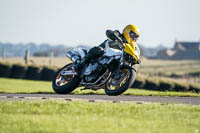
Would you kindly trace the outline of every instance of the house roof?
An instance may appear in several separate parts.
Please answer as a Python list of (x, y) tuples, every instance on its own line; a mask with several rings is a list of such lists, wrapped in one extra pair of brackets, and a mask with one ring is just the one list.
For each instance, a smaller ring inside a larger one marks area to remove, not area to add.
[(175, 45), (180, 45), (187, 49), (198, 49), (200, 44), (200, 42), (176, 42)]
[(178, 47), (182, 47), (184, 49), (191, 50), (189, 49), (194, 49), (198, 50), (200, 46), (200, 42), (176, 42), (174, 46), (174, 50), (175, 49)]

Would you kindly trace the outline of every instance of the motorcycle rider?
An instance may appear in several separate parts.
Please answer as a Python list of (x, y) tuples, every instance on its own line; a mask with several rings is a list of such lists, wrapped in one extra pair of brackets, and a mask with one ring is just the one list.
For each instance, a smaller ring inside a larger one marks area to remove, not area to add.
[[(138, 27), (134, 25), (130, 24), (131, 25), (127, 25), (123, 30), (122, 34), (117, 30), (111, 31), (113, 30), (107, 30), (106, 32), (106, 36), (109, 38), (103, 42), (103, 43), (98, 46), (96, 46), (90, 49), (85, 57), (80, 63), (76, 65), (75, 70), (79, 73), (85, 64), (88, 64), (90, 61), (91, 60), (97, 59), (103, 55), (104, 54), (105, 44), (108, 43), (109, 45), (109, 47), (117, 49), (122, 50), (124, 42), (125, 43), (129, 43), (127, 44), (135, 43), (138, 39), (140, 35), (140, 33)], [(119, 70), (118, 66), (120, 65), (116, 64), (117, 65), (112, 68), (117, 68), (114, 71), (114, 75), (117, 75)]]

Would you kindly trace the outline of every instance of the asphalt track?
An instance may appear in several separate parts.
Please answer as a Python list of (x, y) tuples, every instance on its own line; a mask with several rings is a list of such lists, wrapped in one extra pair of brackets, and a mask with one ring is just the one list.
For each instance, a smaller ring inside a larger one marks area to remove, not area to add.
[(78, 95), (66, 94), (68, 95), (50, 94), (18, 94), (4, 93), (0, 93), (0, 100), (13, 100), (32, 99), (62, 99), (72, 101), (82, 101), (96, 102), (100, 101), (117, 102), (134, 102), (139, 104), (146, 103), (161, 103), (168, 104), (166, 103), (179, 104), (185, 104), (200, 105), (200, 97), (170, 97), (152, 96), (132, 96), (124, 95), (116, 96), (98, 95), (90, 95), (86, 94)]

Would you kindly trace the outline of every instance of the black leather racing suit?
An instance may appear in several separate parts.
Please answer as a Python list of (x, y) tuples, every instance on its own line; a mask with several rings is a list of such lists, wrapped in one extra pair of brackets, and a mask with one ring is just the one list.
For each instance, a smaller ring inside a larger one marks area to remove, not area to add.
[(108, 42), (109, 46), (109, 47), (117, 49), (122, 50), (122, 43), (126, 43), (126, 39), (123, 36), (118, 30), (113, 31), (109, 30), (106, 31), (106, 36), (109, 38), (106, 40), (98, 46), (96, 46), (90, 49), (87, 54), (85, 58), (86, 62), (92, 59), (98, 58), (102, 56), (104, 52), (105, 47), (105, 43)]
[[(90, 60), (98, 59), (100, 57), (104, 54), (105, 45), (108, 41), (109, 47), (117, 49), (122, 50), (122, 46), (123, 46), (122, 44), (127, 42), (123, 35), (117, 30), (113, 31), (109, 30), (106, 31), (106, 36), (109, 38), (106, 40), (98, 46), (96, 46), (90, 49), (85, 57), (84, 61), (83, 62), (78, 64), (76, 68), (77, 71), (80, 71), (83, 67), (86, 64), (90, 62)], [(117, 65), (118, 67), (118, 64)]]

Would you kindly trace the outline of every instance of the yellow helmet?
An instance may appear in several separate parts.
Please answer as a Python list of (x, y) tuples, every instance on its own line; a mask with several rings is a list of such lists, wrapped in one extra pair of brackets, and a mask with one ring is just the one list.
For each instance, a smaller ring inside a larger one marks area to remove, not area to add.
[(123, 33), (123, 34), (129, 44), (130, 43), (137, 41), (137, 40), (139, 37), (140, 33), (138, 28), (136, 27), (138, 26), (132, 25), (128, 25), (124, 28)]

